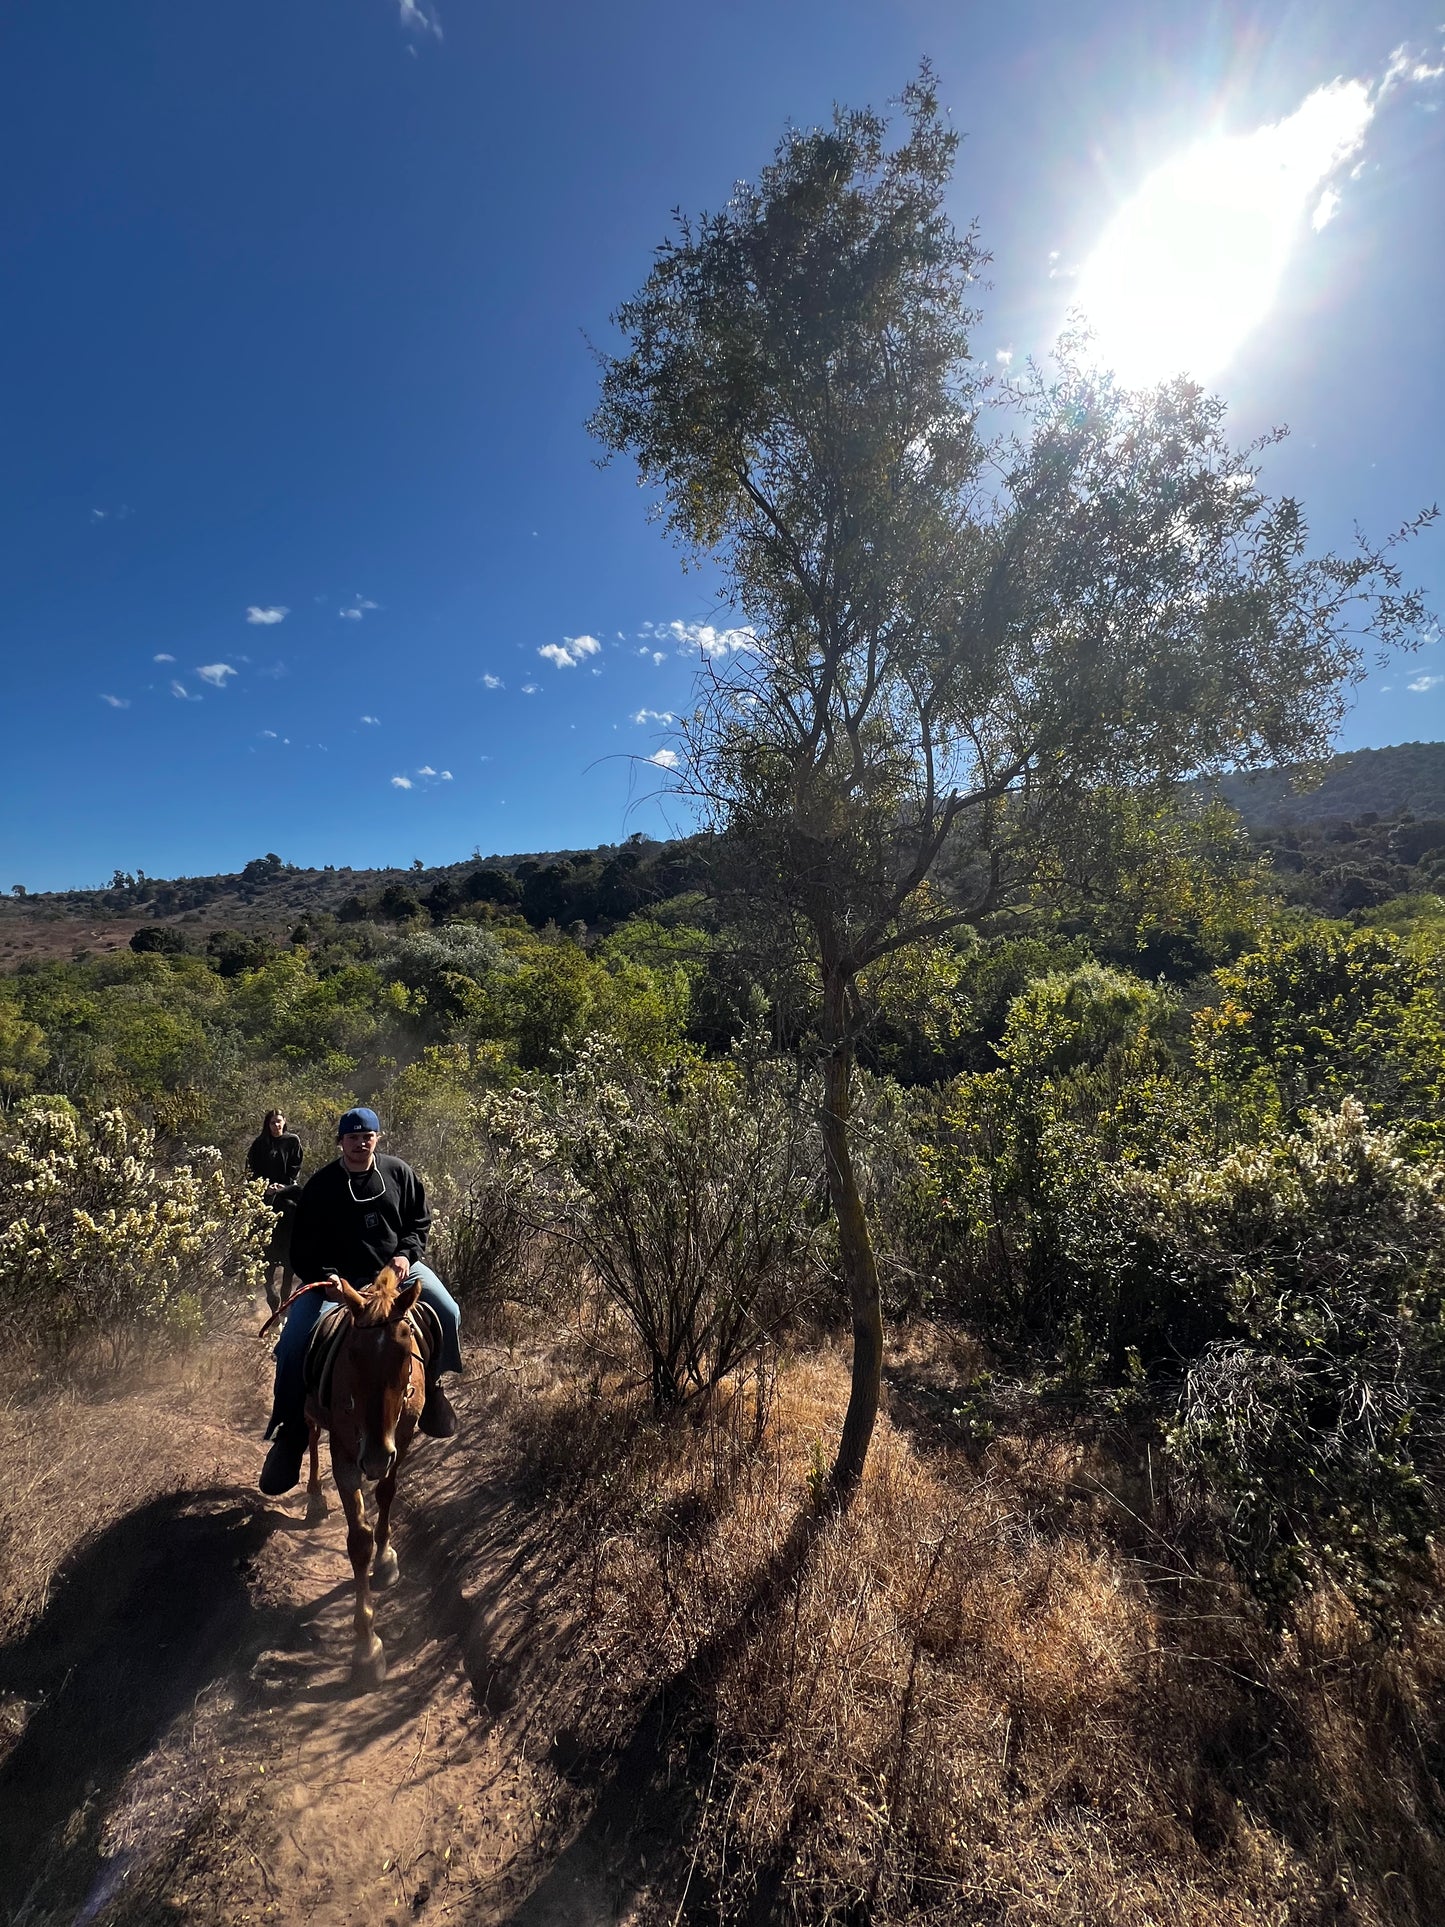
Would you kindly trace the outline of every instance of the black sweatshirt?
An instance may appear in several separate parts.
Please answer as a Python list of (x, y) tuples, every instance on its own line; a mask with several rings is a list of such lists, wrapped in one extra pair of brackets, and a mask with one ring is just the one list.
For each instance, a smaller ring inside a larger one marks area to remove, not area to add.
[(303, 1282), (315, 1282), (333, 1271), (357, 1288), (365, 1290), (388, 1260), (399, 1253), (414, 1263), (423, 1257), (431, 1222), (422, 1184), (413, 1169), (398, 1158), (377, 1154), (373, 1168), (354, 1176), (347, 1172), (339, 1157), (316, 1172), (302, 1190), (292, 1227), (291, 1252), (293, 1268)]
[(246, 1162), (249, 1173), (268, 1182), (289, 1186), (294, 1185), (299, 1175), (303, 1159), (302, 1145), (298, 1136), (287, 1132), (276, 1138), (268, 1129), (256, 1137), (248, 1149)]

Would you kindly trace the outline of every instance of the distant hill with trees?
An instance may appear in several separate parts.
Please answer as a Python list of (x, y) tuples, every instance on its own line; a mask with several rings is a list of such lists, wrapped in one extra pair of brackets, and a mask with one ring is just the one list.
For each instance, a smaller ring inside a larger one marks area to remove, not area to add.
[(1327, 763), (1322, 779), (1313, 783), (1311, 771), (1282, 769), (1224, 776), (1209, 786), (1235, 809), (1252, 831), (1281, 826), (1350, 821), (1371, 810), (1384, 818), (1407, 810), (1416, 816), (1445, 817), (1445, 742), (1411, 742), (1406, 744), (1341, 753)]
[[(236, 872), (164, 880), (118, 870), (103, 888), (31, 894), (17, 886), (0, 901), (0, 971), (30, 957), (124, 948), (211, 952), (225, 970), (246, 968), (257, 942), (319, 935), (333, 921), (403, 924), (422, 915), (439, 924), (484, 903), (521, 914), (530, 925), (611, 929), (638, 911), (707, 886), (709, 863), (699, 838), (656, 841), (641, 835), (588, 849), (480, 856), (449, 865), (383, 869), (301, 868), (267, 852)], [(1338, 754), (1315, 782), (1313, 771), (1280, 769), (1218, 778), (1210, 787), (1238, 812), (1272, 866), (1285, 897), (1332, 916), (1372, 908), (1394, 897), (1445, 888), (1445, 742), (1416, 742)]]

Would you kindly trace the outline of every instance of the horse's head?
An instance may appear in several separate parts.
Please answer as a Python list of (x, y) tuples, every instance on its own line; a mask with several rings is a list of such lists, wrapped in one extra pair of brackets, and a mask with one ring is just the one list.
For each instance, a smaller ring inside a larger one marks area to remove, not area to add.
[(420, 1279), (400, 1289), (396, 1271), (388, 1264), (367, 1291), (361, 1293), (343, 1282), (337, 1293), (352, 1313), (352, 1328), (341, 1347), (334, 1367), (331, 1400), (332, 1444), (344, 1446), (344, 1456), (358, 1466), (363, 1477), (372, 1482), (386, 1477), (396, 1461), (396, 1428), (410, 1405), (414, 1419), (422, 1397), (420, 1359), (413, 1330), (405, 1321), (420, 1292)]

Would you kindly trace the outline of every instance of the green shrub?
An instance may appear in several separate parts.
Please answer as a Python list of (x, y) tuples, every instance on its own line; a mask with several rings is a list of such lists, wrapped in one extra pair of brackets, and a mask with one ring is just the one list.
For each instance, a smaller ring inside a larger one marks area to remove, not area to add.
[(1159, 1272), (1216, 1310), (1225, 1330), (1191, 1361), (1169, 1444), (1178, 1462), (1218, 1500), (1226, 1543), (1252, 1585), (1269, 1598), (1285, 1599), (1322, 1570), (1332, 1573), (1368, 1614), (1386, 1620), (1403, 1586), (1426, 1575), (1427, 1543), (1439, 1517), (1438, 1481), (1445, 1458), (1445, 1168), (1410, 1162), (1396, 1133), (1373, 1131), (1359, 1102), (1347, 1098), (1337, 1110), (1309, 1115), (1302, 1131), (1271, 1146), (1247, 1148), (1204, 1170), (1151, 1181)]
[(820, 1161), (814, 1126), (797, 1101), (786, 1068), (737, 1056), (721, 1063), (685, 1057), (661, 1071), (635, 1061), (611, 1038), (595, 1037), (579, 1050), (575, 1068), (543, 1085), (482, 1100), (478, 1119), (497, 1148), (506, 1182), (526, 1185), (532, 1221), (577, 1253), (630, 1325), (643, 1350), (656, 1403), (661, 1407), (713, 1386), (759, 1349), (820, 1283), (811, 1203)]

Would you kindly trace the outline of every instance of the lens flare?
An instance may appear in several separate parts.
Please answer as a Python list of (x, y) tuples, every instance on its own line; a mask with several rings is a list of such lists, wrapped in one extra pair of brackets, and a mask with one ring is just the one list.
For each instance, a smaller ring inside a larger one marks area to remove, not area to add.
[(1273, 306), (1290, 255), (1304, 231), (1311, 199), (1316, 232), (1326, 224), (1338, 204), (1338, 193), (1321, 185), (1360, 148), (1376, 107), (1363, 82), (1338, 80), (1313, 92), (1290, 117), (1243, 135), (1216, 135), (1160, 165), (1115, 216), (1081, 273), (1076, 302), (1094, 333), (1093, 358), (1131, 386), (1144, 386), (1181, 372), (1206, 380), (1224, 367)]

